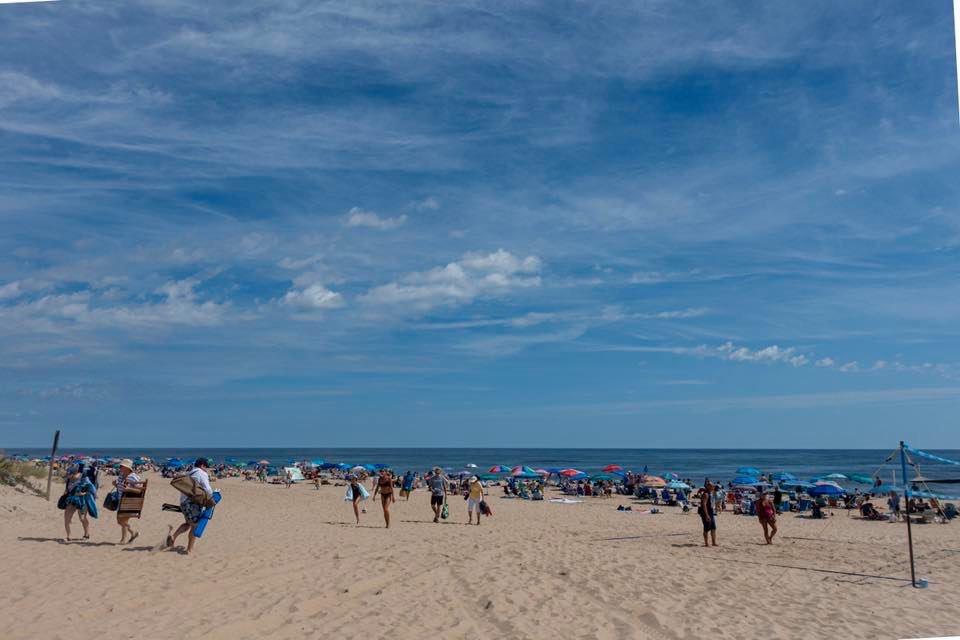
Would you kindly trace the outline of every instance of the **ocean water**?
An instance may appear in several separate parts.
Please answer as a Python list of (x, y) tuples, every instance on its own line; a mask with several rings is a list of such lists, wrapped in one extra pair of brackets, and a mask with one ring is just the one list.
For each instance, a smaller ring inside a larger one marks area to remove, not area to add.
[[(751, 466), (769, 473), (788, 471), (804, 479), (835, 472), (873, 475), (879, 468), (884, 482), (901, 477), (899, 456), (889, 463), (883, 463), (893, 450), (838, 450), (756, 449), (742, 450), (698, 449), (616, 449), (446, 448), (210, 448), (206, 449), (140, 448), (103, 448), (99, 449), (66, 449), (57, 453), (110, 457), (128, 457), (147, 456), (157, 460), (178, 457), (188, 461), (202, 454), (216, 462), (244, 462), (265, 459), (275, 466), (306, 460), (324, 460), (330, 462), (386, 464), (396, 471), (422, 471), (437, 466), (458, 471), (473, 463), (482, 473), (495, 464), (513, 466), (522, 464), (532, 467), (573, 467), (590, 473), (599, 471), (607, 464), (615, 463), (627, 470), (655, 473), (672, 472), (699, 483), (705, 478), (725, 481), (733, 478), (738, 467)], [(935, 478), (960, 477), (960, 468), (918, 459), (922, 475)], [(20, 453), (38, 457), (49, 454), (49, 449), (7, 449), (8, 454)], [(960, 460), (960, 450), (930, 450), (943, 457)]]

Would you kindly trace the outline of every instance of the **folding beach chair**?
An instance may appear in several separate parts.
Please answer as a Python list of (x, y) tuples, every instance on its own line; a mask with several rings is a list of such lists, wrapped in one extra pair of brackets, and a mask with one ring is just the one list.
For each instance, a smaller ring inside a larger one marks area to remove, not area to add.
[(797, 504), (797, 513), (803, 513), (809, 510), (812, 505), (812, 501), (808, 499), (800, 499)]
[(119, 502), (117, 513), (118, 517), (133, 518), (140, 519), (148, 486), (148, 481), (143, 481), (140, 492), (135, 494), (125, 492)]

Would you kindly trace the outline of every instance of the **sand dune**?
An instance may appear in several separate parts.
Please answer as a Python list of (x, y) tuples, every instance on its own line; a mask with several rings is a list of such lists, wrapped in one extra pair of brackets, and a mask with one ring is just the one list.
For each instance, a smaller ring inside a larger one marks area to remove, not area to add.
[(588, 499), (583, 504), (563, 505), (491, 498), (494, 514), (479, 527), (467, 527), (463, 500), (451, 500), (451, 520), (435, 525), (423, 490), (394, 506), (394, 527), (385, 531), (378, 504), (369, 503), (359, 528), (340, 488), (299, 485), (291, 489), (230, 479), (217, 483), (225, 498), (194, 556), (152, 550), (179, 516), (160, 511), (160, 503), (176, 501), (177, 493), (160, 478), (154, 478), (139, 538), (132, 546), (115, 546), (120, 530), (107, 512), (93, 526), (91, 542), (63, 544), (62, 516), (53, 504), (4, 488), (0, 492), (0, 563), (6, 581), (0, 593), (0, 638), (77, 638), (99, 634), (135, 638), (296, 638), (326, 636), (409, 638), (903, 638), (960, 633), (960, 523), (915, 527), (919, 572), (932, 583), (925, 591), (909, 587), (904, 526), (861, 521), (842, 512), (825, 522), (782, 516), (780, 541), (765, 546), (755, 519), (723, 514), (719, 519), (721, 547), (702, 549), (697, 516), (668, 509), (661, 515), (616, 512), (620, 499)]

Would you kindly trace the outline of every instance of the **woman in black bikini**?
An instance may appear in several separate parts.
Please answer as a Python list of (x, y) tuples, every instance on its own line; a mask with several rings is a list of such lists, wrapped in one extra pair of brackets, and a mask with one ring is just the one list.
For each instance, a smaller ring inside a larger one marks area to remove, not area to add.
[(373, 496), (375, 499), (379, 492), (383, 509), (386, 528), (390, 527), (390, 504), (395, 501), (394, 486), (394, 480), (391, 472), (387, 469), (381, 469), (380, 474), (375, 487)]
[(347, 478), (350, 484), (352, 504), (356, 520), (356, 524), (359, 525), (360, 521), (360, 514), (359, 503), (362, 498), (363, 500), (363, 490), (360, 482), (355, 475), (351, 475)]

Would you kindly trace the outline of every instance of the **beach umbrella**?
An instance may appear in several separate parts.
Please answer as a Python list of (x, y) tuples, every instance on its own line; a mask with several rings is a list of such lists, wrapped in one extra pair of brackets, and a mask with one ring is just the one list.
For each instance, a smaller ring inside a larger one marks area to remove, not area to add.
[(679, 475), (673, 472), (667, 472), (661, 475), (661, 477), (665, 480), (669, 481), (670, 480), (677, 480), (679, 479)]
[(562, 472), (564, 468), (552, 466), (550, 467), (546, 467), (546, 470), (551, 474), (560, 474), (561, 470)]
[(889, 494), (890, 492), (903, 493), (903, 487), (896, 486), (886, 483), (873, 487), (869, 490), (870, 493), (883, 494)]
[(365, 466), (361, 465), (357, 465), (349, 469), (353, 473), (366, 473), (368, 470)]
[(487, 473), (483, 473), (478, 475), (478, 479), (485, 481), (495, 481), (499, 480), (499, 476), (497, 474)]
[(465, 465), (467, 468), (477, 468), (477, 465), (472, 463), (469, 463)]
[(538, 475), (542, 475), (546, 476), (551, 474), (548, 470), (541, 468), (535, 469), (535, 471)]
[(536, 476), (538, 474), (533, 469), (527, 466), (515, 466), (511, 471), (511, 476), (518, 477), (523, 474)]
[(258, 464), (263, 465), (270, 465), (270, 461), (265, 459), (261, 459), (263, 460), (258, 461)]
[(756, 476), (736, 476), (732, 481), (734, 485), (749, 486), (753, 486), (761, 483)]
[(389, 468), (389, 465), (384, 463), (377, 463), (372, 465), (375, 470), (377, 470)]
[(503, 465), (493, 465), (487, 472), (493, 474), (506, 473), (510, 473), (510, 467)]
[(752, 476), (757, 477), (761, 475), (760, 470), (754, 467), (741, 467), (736, 470), (736, 474), (743, 476)]
[(310, 462), (314, 466), (315, 466), (319, 467), (325, 464), (325, 461), (322, 459), (316, 459)]
[(783, 471), (773, 474), (772, 479), (780, 483), (798, 480), (796, 476), (790, 473)]
[(618, 478), (608, 473), (597, 473), (589, 478), (593, 481), (602, 480), (600, 481), (614, 480)]
[(583, 474), (583, 472), (572, 468), (567, 468), (569, 469), (562, 469), (558, 474), (568, 478), (579, 475)]
[(531, 472), (513, 473), (512, 476), (513, 478), (522, 479), (539, 479), (542, 477), (536, 473), (531, 470)]
[(660, 488), (666, 486), (666, 480), (660, 477), (656, 476), (647, 476), (643, 482), (643, 486), (651, 488)]
[(812, 496), (824, 495), (829, 496), (836, 496), (841, 495), (845, 492), (840, 486), (835, 483), (826, 481), (822, 481), (814, 484), (814, 486), (807, 491)]
[(604, 467), (603, 467), (602, 471), (607, 472), (618, 471), (622, 470), (622, 466), (615, 464), (609, 464)]
[(673, 480), (666, 484), (666, 487), (670, 489), (676, 489), (687, 490), (692, 488), (689, 485), (683, 482), (677, 480)]
[(848, 479), (854, 482), (862, 484), (873, 484), (874, 481), (873, 478), (865, 474), (857, 473), (848, 473), (847, 476)]
[(839, 473), (832, 473), (823, 477), (828, 480), (846, 480), (847, 476), (843, 474)]

